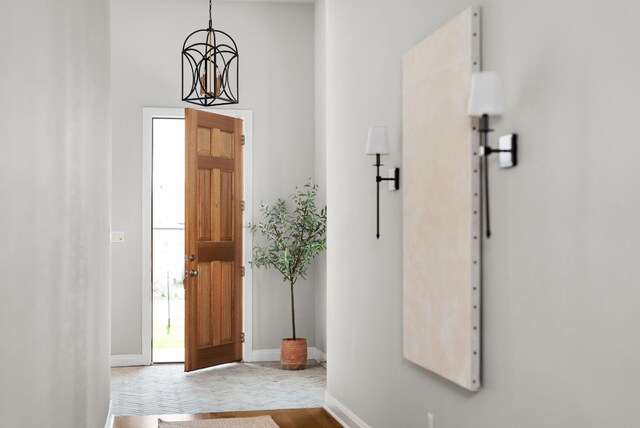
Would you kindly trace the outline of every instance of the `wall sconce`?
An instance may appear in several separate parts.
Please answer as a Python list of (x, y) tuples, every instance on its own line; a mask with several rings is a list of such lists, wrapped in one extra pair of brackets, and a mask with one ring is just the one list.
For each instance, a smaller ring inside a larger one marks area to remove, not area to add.
[(489, 115), (498, 116), (504, 114), (504, 108), (501, 82), (498, 74), (494, 72), (481, 72), (472, 74), (468, 104), (468, 115), (472, 117), (481, 117), (478, 129), (480, 136), (479, 154), (483, 159), (484, 184), (486, 232), (487, 239), (491, 237), (489, 207), (489, 192), (487, 159), (490, 154), (499, 153), (500, 168), (509, 168), (517, 165), (517, 133), (500, 136), (498, 148), (493, 148), (488, 145), (488, 133), (492, 131), (489, 126)]
[(399, 168), (394, 168), (389, 170), (389, 177), (382, 177), (380, 174), (380, 167), (384, 165), (380, 163), (380, 156), (390, 154), (390, 149), (389, 145), (387, 127), (385, 126), (371, 126), (369, 129), (366, 151), (366, 155), (376, 155), (376, 162), (374, 165), (376, 168), (376, 218), (377, 222), (376, 237), (378, 240), (380, 236), (379, 207), (379, 198), (380, 190), (379, 186), (382, 181), (390, 181), (389, 185), (389, 189), (393, 191), (400, 189), (400, 172)]

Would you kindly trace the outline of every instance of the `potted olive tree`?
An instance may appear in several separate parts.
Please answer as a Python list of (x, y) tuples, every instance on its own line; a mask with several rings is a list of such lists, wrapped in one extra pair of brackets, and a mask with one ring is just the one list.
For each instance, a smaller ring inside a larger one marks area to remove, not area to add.
[(276, 269), (290, 288), (292, 337), (281, 339), (280, 352), (282, 368), (293, 370), (306, 368), (307, 352), (306, 338), (298, 338), (296, 334), (295, 313), (294, 286), (299, 278), (306, 279), (306, 275), (312, 259), (326, 248), (326, 207), (318, 210), (315, 204), (318, 186), (310, 181), (301, 188), (297, 188), (289, 197), (289, 205), (284, 199), (279, 199), (271, 206), (262, 202), (260, 210), (264, 219), (258, 223), (250, 226), (253, 233), (258, 233), (261, 239), (254, 244), (252, 266), (259, 268), (263, 267)]

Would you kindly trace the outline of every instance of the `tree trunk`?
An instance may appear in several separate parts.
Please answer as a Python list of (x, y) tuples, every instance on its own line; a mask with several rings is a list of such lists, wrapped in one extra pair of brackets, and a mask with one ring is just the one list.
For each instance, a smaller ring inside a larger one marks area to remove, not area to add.
[(295, 318), (294, 295), (294, 284), (292, 281), (290, 285), (291, 289), (291, 304), (292, 322), (292, 326), (293, 338), (295, 341), (296, 337)]

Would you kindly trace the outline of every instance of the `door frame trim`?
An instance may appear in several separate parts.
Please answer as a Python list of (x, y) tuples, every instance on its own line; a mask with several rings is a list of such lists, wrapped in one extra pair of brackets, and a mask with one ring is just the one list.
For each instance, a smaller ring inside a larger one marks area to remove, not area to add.
[[(141, 313), (142, 329), (141, 333), (142, 365), (152, 365), (152, 307), (151, 232), (152, 224), (151, 211), (152, 173), (152, 119), (157, 118), (184, 118), (184, 108), (143, 108), (142, 176), (142, 282), (142, 304)], [(246, 226), (252, 221), (253, 215), (253, 111), (215, 108), (199, 108), (203, 111), (242, 118), (245, 141), (243, 155), (243, 198), (245, 202), (245, 208), (243, 215), (243, 266), (246, 266), (243, 282), (243, 331), (245, 335), (245, 341), (243, 345), (243, 360), (251, 361), (253, 357), (253, 337), (252, 333), (253, 319), (253, 289), (252, 270), (247, 267), (252, 255), (252, 235)]]

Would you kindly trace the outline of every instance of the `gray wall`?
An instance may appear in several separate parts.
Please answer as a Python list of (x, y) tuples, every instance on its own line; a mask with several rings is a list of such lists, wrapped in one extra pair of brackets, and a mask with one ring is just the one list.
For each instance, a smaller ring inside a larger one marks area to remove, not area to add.
[(390, 166), (401, 166), (401, 55), (470, 4), (460, 0), (353, 0), (327, 2), (327, 171), (329, 215), (329, 250), (327, 255), (328, 357), (328, 392), (374, 427), (426, 427), (427, 411), (435, 414), (437, 428), (632, 427), (640, 420), (640, 395), (636, 383), (640, 376), (639, 245), (640, 182), (638, 178), (640, 98), (640, 28), (637, 24), (640, 6), (637, 1), (592, 2), (483, 0), (483, 69), (501, 72), (505, 86), (507, 113), (493, 123), (492, 140), (504, 133), (518, 131), (521, 143), (521, 164), (513, 170), (498, 171), (495, 158), (491, 160), (493, 237), (484, 243), (483, 344), (483, 389), (471, 394), (404, 360), (401, 354), (401, 193), (381, 193), (381, 239), (376, 242), (372, 161), (363, 154), (369, 124), (389, 124), (393, 153), (383, 161)]
[(0, 165), (0, 225), (0, 269), (2, 273), (0, 301), (0, 425), (7, 427), (104, 427), (109, 405), (110, 267), (109, 231), (110, 200), (109, 8), (107, 0), (37, 0), (28, 2), (14, 0), (0, 2)]
[[(177, 107), (188, 106), (180, 101), (180, 53), (184, 39), (193, 30), (206, 27), (208, 20), (207, 1), (201, 0), (112, 0), (113, 150), (113, 229), (126, 232), (126, 242), (113, 247), (113, 317), (112, 354), (141, 354), (141, 173), (142, 107)], [(214, 2), (213, 26), (230, 33), (238, 45), (240, 54), (240, 104), (233, 108), (254, 110), (254, 207), (258, 207), (261, 200), (271, 202), (277, 197), (284, 197), (314, 173), (314, 25), (313, 4), (302, 5), (236, 2)], [(254, 349), (278, 349), (280, 338), (290, 335), (290, 316), (288, 289), (273, 271), (255, 270), (254, 275)], [(314, 290), (310, 282), (298, 282), (296, 294), (298, 335), (307, 337), (311, 347), (315, 342), (315, 321)]]

